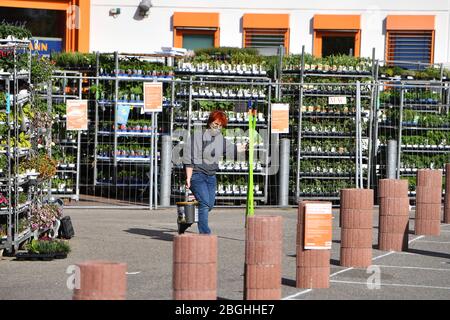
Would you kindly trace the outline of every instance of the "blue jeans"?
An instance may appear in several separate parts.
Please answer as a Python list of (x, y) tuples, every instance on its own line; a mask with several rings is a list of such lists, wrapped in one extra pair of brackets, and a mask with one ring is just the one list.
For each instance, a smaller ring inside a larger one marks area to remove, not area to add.
[(191, 177), (190, 188), (199, 204), (198, 215), (198, 230), (200, 234), (210, 234), (211, 232), (208, 225), (208, 217), (209, 211), (211, 211), (215, 203), (216, 185), (216, 175), (209, 175), (199, 172), (194, 172)]

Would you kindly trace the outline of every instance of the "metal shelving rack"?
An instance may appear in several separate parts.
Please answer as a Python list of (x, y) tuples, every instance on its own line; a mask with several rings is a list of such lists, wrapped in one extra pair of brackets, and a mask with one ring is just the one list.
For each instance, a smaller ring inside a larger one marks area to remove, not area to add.
[[(119, 60), (120, 56), (129, 57), (139, 57), (170, 58), (166, 56), (158, 55), (121, 54), (116, 52), (113, 53), (101, 53), (101, 55), (114, 56), (114, 69), (109, 72), (99, 67), (100, 52), (96, 54), (96, 67), (95, 84), (97, 88), (101, 82), (108, 82), (112, 84), (113, 89), (110, 93), (111, 100), (106, 96), (100, 96), (96, 94), (95, 100), (94, 137), (94, 148), (93, 152), (94, 164), (93, 187), (110, 188), (136, 188), (141, 189), (141, 198), (143, 199), (145, 191), (148, 187), (149, 205), (151, 209), (157, 207), (158, 199), (158, 190), (157, 186), (159, 154), (158, 150), (159, 138), (158, 113), (145, 114), (141, 111), (142, 118), (150, 117), (151, 124), (146, 131), (135, 132), (129, 131), (122, 131), (119, 127), (117, 110), (119, 106), (128, 106), (133, 109), (141, 110), (144, 106), (143, 99), (130, 101), (123, 101), (119, 95), (119, 88), (121, 83), (138, 82), (141, 86), (145, 82), (158, 82), (167, 83), (171, 81), (172, 76), (150, 76), (142, 74), (127, 75), (121, 72)], [(123, 156), (119, 154), (118, 147), (124, 139), (132, 139), (135, 138), (142, 139), (140, 144), (151, 147), (149, 153), (139, 157)], [(141, 167), (142, 171), (141, 181), (131, 179), (127, 182), (121, 181), (118, 175), (120, 166)], [(100, 115), (100, 110), (111, 110), (113, 128), (105, 127)], [(99, 179), (99, 166), (111, 166), (112, 170), (107, 169), (111, 174), (109, 180)], [(108, 139), (111, 148), (110, 152), (103, 151), (101, 147), (102, 143), (98, 138)], [(145, 174), (144, 169), (148, 168), (149, 172)]]
[[(439, 80), (431, 82), (422, 81), (390, 79), (377, 85), (377, 112), (382, 119), (376, 122), (374, 132), (378, 135), (374, 138), (377, 143), (380, 138), (386, 139), (386, 142), (379, 142), (378, 147), (374, 150), (378, 167), (374, 174), (377, 179), (384, 178), (388, 176), (388, 140), (395, 140), (396, 156), (395, 162), (390, 164), (395, 168), (396, 178), (406, 178), (414, 180), (418, 169), (429, 168), (433, 166), (407, 161), (405, 157), (417, 155), (428, 160), (436, 156), (446, 156), (446, 162), (450, 161), (450, 148), (447, 144), (450, 140), (450, 118), (449, 114), (450, 102), (449, 96), (450, 88), (441, 76)], [(434, 116), (441, 117), (443, 121), (447, 120), (446, 124), (439, 126), (429, 126), (418, 123), (418, 118), (412, 121), (404, 119), (408, 111), (414, 113), (415, 117), (426, 116)], [(396, 99), (392, 96), (389, 101), (381, 101), (380, 96), (381, 89), (399, 95)], [(433, 138), (428, 136), (437, 133), (442, 136), (441, 144), (430, 144), (429, 140)], [(384, 118), (388, 111), (398, 110), (398, 117), (391, 119)], [(415, 200), (415, 183), (410, 180), (410, 198)], [(436, 93), (436, 98), (421, 98), (431, 92)], [(416, 99), (405, 98), (406, 92), (412, 92)], [(413, 135), (420, 141), (409, 142)], [(443, 169), (437, 165), (434, 169)]]
[[(180, 64), (175, 71), (176, 79), (173, 91), (173, 96), (181, 106), (175, 111), (172, 107), (171, 114), (171, 132), (175, 124), (176, 126), (187, 129), (190, 133), (195, 126), (205, 127), (207, 122), (207, 116), (198, 106), (198, 110), (194, 110), (196, 105), (201, 101), (233, 104), (233, 109), (238, 110), (242, 117), (233, 119), (228, 113), (229, 120), (227, 130), (239, 129), (248, 130), (248, 121), (245, 116), (248, 100), (257, 101), (258, 106), (267, 111), (263, 115), (265, 120), (257, 122), (257, 129), (265, 129), (266, 132), (262, 138), (265, 143), (264, 147), (257, 149), (264, 153), (264, 160), (266, 165), (260, 164), (254, 173), (255, 177), (262, 177), (261, 188), (256, 187), (254, 200), (267, 204), (269, 192), (269, 170), (268, 165), (270, 141), (271, 81), (267, 76), (267, 72), (259, 66), (253, 66), (247, 70), (215, 69), (205, 65), (199, 69), (187, 69)], [(241, 202), (247, 199), (246, 185), (223, 185), (221, 181), (222, 177), (230, 176), (233, 180), (241, 177), (245, 179), (248, 175), (248, 159), (239, 164), (234, 163), (232, 169), (230, 164), (220, 162), (219, 165), (216, 200), (228, 202)], [(190, 191), (184, 189), (185, 176), (182, 165), (173, 167), (174, 173), (172, 180), (172, 199), (184, 201)], [(234, 85), (242, 88), (237, 90), (231, 89)], [(216, 86), (216, 89), (208, 90), (209, 86)], [(232, 111), (236, 116), (238, 112)], [(217, 89), (220, 85), (224, 88)], [(177, 143), (176, 138), (172, 142)]]
[[(0, 49), (12, 52), (13, 66), (13, 70), (0, 73), (0, 82), (4, 83), (4, 91), (6, 99), (5, 105), (6, 109), (0, 111), (6, 113), (6, 123), (0, 124), (7, 127), (6, 145), (2, 146), (4, 150), (1, 155), (7, 157), (7, 172), (6, 177), (1, 178), (1, 192), (7, 192), (8, 203), (7, 208), (0, 211), (0, 217), (6, 217), (6, 238), (0, 238), (0, 249), (5, 249), (9, 252), (16, 251), (23, 242), (30, 238), (33, 234), (29, 226), (23, 230), (19, 230), (19, 225), (22, 218), (28, 221), (31, 208), (31, 201), (35, 191), (33, 181), (27, 174), (14, 173), (17, 169), (21, 160), (29, 154), (30, 150), (21, 148), (17, 145), (21, 128), (19, 124), (19, 112), (22, 106), (30, 101), (31, 95), (29, 88), (25, 93), (21, 90), (19, 93), (19, 81), (26, 82), (28, 88), (31, 82), (31, 54), (28, 40), (6, 40), (0, 39)], [(18, 70), (18, 58), (26, 54), (27, 70)], [(19, 195), (24, 193), (26, 194), (26, 199), (25, 203), (19, 203)], [(13, 147), (9, 147), (13, 137), (17, 144)], [(27, 123), (23, 123), (23, 127), (26, 127)], [(11, 112), (15, 113), (12, 118)]]
[[(73, 184), (72, 188), (68, 187), (60, 188), (50, 181), (48, 188), (48, 193), (50, 198), (54, 197), (63, 199), (66, 198), (77, 201), (80, 199), (80, 182), (81, 132), (67, 134), (66, 125), (66, 114), (62, 115), (57, 114), (54, 120), (53, 128), (49, 134), (53, 141), (62, 151), (63, 155), (71, 155), (76, 161), (69, 163), (63, 162), (59, 163), (55, 178), (61, 178), (67, 181), (69, 186)], [(82, 73), (78, 71), (59, 70), (53, 72), (52, 81), (47, 84), (47, 93), (42, 92), (41, 96), (47, 98), (49, 112), (54, 112), (54, 104), (66, 104), (67, 100), (76, 99), (82, 99)], [(66, 90), (70, 81), (74, 82), (77, 89), (76, 94), (68, 93)], [(59, 89), (57, 92), (53, 92), (55, 87)], [(51, 155), (54, 150), (49, 150)]]
[[(370, 150), (372, 146), (370, 141), (373, 119), (372, 107), (373, 99), (373, 84), (375, 69), (375, 51), (373, 50), (370, 70), (340, 70), (341, 66), (334, 70), (330, 66), (329, 70), (305, 69), (305, 54), (303, 46), (300, 65), (292, 69), (282, 69), (282, 61), (283, 57), (280, 53), (280, 60), (278, 74), (278, 98), (282, 100), (289, 96), (298, 98), (291, 107), (291, 116), (294, 122), (297, 121), (297, 127), (293, 123), (294, 135), (290, 140), (294, 145), (291, 149), (296, 150), (296, 160), (291, 155), (291, 165), (296, 165), (295, 177), (292, 172), (290, 180), (295, 182), (295, 190), (291, 187), (291, 198), (295, 202), (302, 198), (330, 200), (339, 200), (339, 190), (342, 186), (338, 187), (335, 192), (304, 192), (302, 188), (302, 181), (327, 180), (331, 182), (349, 180), (353, 182), (346, 187), (366, 188), (370, 186), (370, 180), (369, 169), (371, 165)], [(326, 98), (331, 96), (336, 97), (344, 97), (351, 100), (355, 110), (351, 112), (335, 112), (307, 110), (303, 109), (305, 98)], [(333, 168), (326, 168), (327, 172), (302, 172), (302, 161), (306, 159), (310, 161), (340, 160), (344, 159), (354, 161), (355, 167), (354, 171), (343, 173), (332, 172)], [(320, 121), (329, 120), (340, 121), (349, 119), (354, 121), (354, 131), (347, 134), (343, 132), (314, 132), (304, 130), (304, 122), (311, 120)], [(316, 142), (327, 138), (338, 141), (354, 139), (354, 152), (339, 151), (337, 147), (332, 147), (331, 151), (326, 152), (319, 149), (312, 151), (305, 151), (304, 144), (306, 138)], [(341, 83), (313, 83), (318, 79), (323, 79), (324, 77), (340, 79)], [(290, 83), (287, 87), (283, 80), (283, 75), (288, 75), (297, 79), (296, 83)], [(360, 103), (364, 100), (368, 101), (366, 111)], [(364, 121), (369, 123), (366, 130), (362, 130)], [(368, 80), (367, 84), (362, 84), (360, 80)], [(363, 140), (368, 142), (365, 148), (362, 144)], [(368, 90), (363, 93), (362, 88), (366, 86)]]

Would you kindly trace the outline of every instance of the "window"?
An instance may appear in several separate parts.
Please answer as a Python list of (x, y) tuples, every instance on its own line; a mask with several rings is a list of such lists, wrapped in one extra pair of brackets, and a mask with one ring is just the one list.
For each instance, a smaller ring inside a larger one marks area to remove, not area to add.
[[(13, 0), (0, 0), (0, 19), (19, 21), (27, 21), (27, 25), (32, 31), (33, 36), (37, 36), (40, 43), (48, 42), (48, 48), (52, 47), (53, 49), (57, 46), (67, 51), (89, 52), (90, 36), (90, 17), (91, 5), (90, 0), (77, 1), (71, 0), (37, 0), (33, 1)], [(72, 28), (72, 22), (78, 12), (82, 12), (78, 15), (77, 24), (77, 28)], [(76, 2), (78, 10), (67, 10)]]
[(183, 37), (183, 48), (190, 50), (194, 50), (204, 48), (213, 48), (214, 46), (214, 35), (212, 34), (184, 34)]
[(270, 55), (277, 54), (279, 47), (283, 46), (287, 54), (289, 50), (289, 15), (285, 14), (245, 14), (243, 17), (243, 47), (256, 48), (261, 54)]
[(175, 12), (173, 16), (174, 36), (174, 47), (183, 48), (190, 50), (194, 50), (202, 48), (211, 48), (219, 46), (219, 13), (206, 13), (184, 12)]
[(419, 69), (424, 68), (427, 66), (413, 63), (407, 64), (410, 62), (433, 63), (434, 45), (434, 16), (388, 16), (386, 20), (387, 37), (386, 38), (386, 61), (391, 65), (397, 65), (404, 68), (413, 69)]
[(313, 24), (314, 28), (314, 44), (313, 51), (314, 55), (319, 57), (339, 54), (352, 55), (358, 57), (360, 56), (360, 41), (361, 37), (360, 22), (360, 15), (315, 15)]
[[(433, 32), (429, 31), (425, 31), (423, 32), (390, 32), (389, 37), (387, 57), (387, 61), (402, 61), (421, 62), (430, 63), (432, 59)], [(404, 64), (401, 66), (408, 68), (414, 68), (414, 65), (408, 65)]]
[(345, 36), (347, 35), (341, 36), (326, 35), (322, 37), (322, 56), (324, 57), (332, 55), (337, 55), (342, 54), (349, 55), (353, 55), (355, 51), (355, 35), (349, 36)]
[(273, 54), (277, 54), (277, 49), (281, 46), (285, 47), (286, 37), (286, 30), (280, 29), (247, 29), (246, 32), (245, 43), (245, 47), (253, 48), (257, 48), (262, 54), (266, 54), (268, 55)]

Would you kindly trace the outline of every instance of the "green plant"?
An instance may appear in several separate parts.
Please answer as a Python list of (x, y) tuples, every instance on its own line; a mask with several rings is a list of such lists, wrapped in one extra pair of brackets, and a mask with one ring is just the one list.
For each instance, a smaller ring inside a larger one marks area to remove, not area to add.
[(0, 39), (4, 39), (8, 37), (8, 36), (12, 36), (18, 39), (30, 39), (32, 36), (31, 32), (27, 29), (26, 29), (24, 25), (13, 24), (7, 23), (4, 20), (0, 25)]
[(31, 61), (31, 80), (33, 84), (46, 84), (50, 79), (51, 81), (52, 74), (55, 69), (54, 62), (47, 58), (42, 56), (33, 55)]
[(26, 245), (26, 249), (27, 249), (29, 253), (42, 254), (48, 254), (57, 253), (68, 254), (71, 250), (69, 243), (65, 240), (35, 240), (33, 239), (30, 243)]

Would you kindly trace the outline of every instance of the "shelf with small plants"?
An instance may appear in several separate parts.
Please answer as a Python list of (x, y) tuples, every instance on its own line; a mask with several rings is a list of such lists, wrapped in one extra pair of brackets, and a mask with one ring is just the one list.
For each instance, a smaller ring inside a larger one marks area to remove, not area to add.
[(243, 48), (221, 47), (222, 48), (200, 49), (195, 51), (193, 55), (186, 56), (177, 60), (177, 65), (174, 72), (178, 76), (194, 75), (214, 78), (218, 76), (222, 78), (243, 77), (263, 77), (267, 78), (270, 74), (271, 67), (266, 58), (258, 54), (257, 49), (247, 48)]
[[(182, 129), (192, 132), (196, 128), (206, 129), (207, 122), (211, 111), (220, 110), (226, 113), (228, 120), (227, 128), (221, 131), (229, 147), (248, 142), (248, 104), (250, 100), (257, 108), (255, 150), (258, 160), (254, 161), (255, 189), (255, 200), (262, 203), (268, 203), (269, 182), (268, 168), (264, 165), (267, 161), (269, 154), (269, 140), (270, 88), (270, 64), (253, 49), (221, 48), (207, 50), (197, 50), (193, 56), (178, 60), (178, 67), (174, 70), (178, 82), (175, 87), (175, 96), (181, 106), (173, 109), (172, 121), (171, 126), (173, 130)], [(219, 204), (224, 203), (242, 204), (247, 194), (248, 162), (247, 158), (240, 160), (236, 154), (234, 159), (223, 158), (219, 160), (217, 175), (217, 191), (216, 198)], [(173, 167), (172, 184), (172, 198), (176, 201), (185, 201), (185, 195), (191, 191), (185, 189), (185, 174), (183, 166), (180, 164)], [(174, 145), (181, 142), (174, 137)]]
[[(37, 238), (46, 233), (55, 226), (55, 222), (59, 217), (54, 216), (44, 225), (33, 225), (33, 219), (43, 216), (42, 204), (50, 201), (48, 194), (42, 192), (44, 185), (56, 172), (56, 161), (48, 154), (51, 147), (51, 139), (50, 135), (53, 121), (47, 102), (42, 100), (39, 91), (50, 81), (53, 70), (53, 65), (49, 60), (31, 54), (29, 47), (30, 41), (22, 39), (23, 35), (31, 37), (28, 31), (22, 27), (5, 25), (0, 23), (0, 38), (6, 29), (17, 34), (0, 41), (1, 51), (7, 54), (0, 59), (0, 191), (0, 223), (2, 235), (0, 242), (0, 246), (10, 252), (16, 252), (27, 241), (32, 237)], [(13, 40), (18, 38), (23, 40)]]
[(387, 83), (379, 93), (377, 130), (378, 136), (377, 163), (379, 164), (376, 173), (378, 178), (387, 177), (387, 157), (389, 140), (395, 140), (397, 147), (397, 152), (400, 152), (400, 163), (396, 174), (400, 177), (408, 178), (410, 182), (410, 196), (415, 199), (415, 177), (418, 169), (444, 169), (446, 163), (450, 162), (450, 148), (448, 144), (450, 140), (450, 119), (448, 93), (448, 87), (444, 85), (422, 85), (418, 84), (414, 86), (409, 85), (397, 86)]
[[(138, 198), (136, 190), (149, 189), (156, 173), (150, 174), (157, 165), (159, 157), (158, 148), (158, 137), (160, 133), (158, 122), (158, 114), (151, 112), (144, 111), (144, 82), (163, 82), (163, 90), (167, 90), (168, 84), (173, 77), (173, 68), (164, 64), (158, 57), (123, 55), (116, 53), (112, 55), (96, 53), (96, 79), (90, 83), (89, 96), (94, 105), (95, 114), (90, 117), (95, 124), (90, 134), (94, 143), (93, 153), (94, 165), (93, 185), (98, 187), (100, 193), (106, 192), (111, 196), (140, 205), (152, 205), (152, 200), (148, 194), (141, 192)], [(163, 108), (167, 108), (174, 104), (171, 100), (163, 97)], [(148, 175), (152, 175), (151, 181)]]
[(279, 56), (279, 65), (282, 69), (278, 73), (278, 79), (282, 84), (276, 89), (276, 98), (278, 102), (290, 104), (290, 133), (282, 136), (291, 139), (290, 182), (290, 200), (295, 202), (300, 198), (308, 198), (338, 200), (340, 187), (367, 187), (369, 183), (369, 142), (372, 104), (374, 71), (373, 59), (341, 55), (335, 55), (324, 57), (315, 57), (309, 54), (304, 53), (299, 55)]
[(31, 201), (34, 196), (32, 184), (36, 177), (36, 172), (23, 167), (33, 148), (31, 141), (33, 133), (30, 128), (31, 119), (27, 118), (24, 111), (32, 99), (32, 93), (30, 89), (31, 54), (28, 47), (30, 34), (24, 27), (5, 24), (4, 22), (0, 24), (0, 49), (2, 53), (0, 59), (0, 203), (0, 224), (2, 228), (2, 236), (0, 240), (0, 247), (10, 252), (16, 250), (20, 244), (26, 240), (26, 235), (22, 229), (30, 214)]
[[(78, 201), (80, 197), (81, 157), (82, 149), (82, 141), (84, 132), (67, 130), (67, 100), (78, 100), (84, 97), (83, 91), (85, 86), (82, 79), (82, 75), (81, 71), (59, 70), (52, 72), (51, 85), (51, 89), (44, 86), (48, 93), (41, 93), (42, 100), (51, 100), (51, 104), (49, 108), (53, 122), (50, 133), (51, 141), (51, 149), (50, 154), (56, 162), (57, 170), (55, 175), (44, 188), (53, 197), (69, 201), (73, 200)], [(81, 69), (85, 65), (81, 62), (84, 55), (61, 54), (61, 57), (57, 55), (54, 59), (61, 59), (62, 55), (68, 59), (71, 57), (80, 63)], [(56, 60), (58, 67), (65, 66), (60, 60)], [(88, 119), (88, 127), (90, 122)]]

